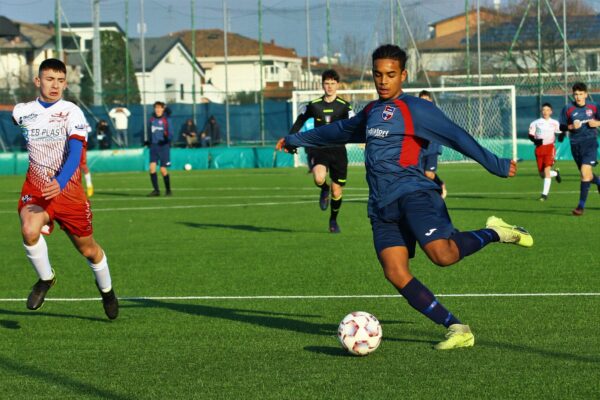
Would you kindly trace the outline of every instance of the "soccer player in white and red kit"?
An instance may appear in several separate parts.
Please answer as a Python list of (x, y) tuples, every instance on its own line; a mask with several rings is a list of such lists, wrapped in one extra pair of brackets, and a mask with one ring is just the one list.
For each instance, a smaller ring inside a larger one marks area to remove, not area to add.
[(95, 276), (96, 284), (100, 291), (105, 312), (109, 319), (115, 319), (118, 315), (118, 301), (113, 290), (107, 259), (103, 250), (95, 241), (92, 235), (92, 213), (81, 183), (81, 173), (79, 167), (84, 146), (87, 140), (87, 123), (81, 109), (74, 104), (62, 99), (63, 91), (67, 88), (65, 63), (57, 59), (47, 59), (40, 64), (38, 76), (33, 80), (39, 91), (39, 96), (35, 101), (17, 104), (13, 111), (13, 120), (19, 125), (26, 140), (29, 157), (29, 167), (18, 206), (25, 252), (39, 278), (27, 299), (27, 307), (32, 310), (39, 309), (43, 305), (46, 294), (56, 281), (55, 274), (50, 264), (46, 242), (41, 233), (50, 234), (56, 221), (67, 234), (76, 248), (87, 260)]
[(552, 106), (548, 103), (543, 103), (541, 110), (542, 117), (533, 121), (530, 125), (529, 130), (529, 138), (536, 145), (535, 154), (540, 177), (544, 180), (542, 193), (539, 200), (544, 201), (547, 199), (551, 184), (551, 179), (554, 177), (559, 184), (562, 181), (559, 169), (552, 170), (555, 160), (555, 141), (557, 133), (561, 133), (559, 122), (551, 118), (552, 112)]

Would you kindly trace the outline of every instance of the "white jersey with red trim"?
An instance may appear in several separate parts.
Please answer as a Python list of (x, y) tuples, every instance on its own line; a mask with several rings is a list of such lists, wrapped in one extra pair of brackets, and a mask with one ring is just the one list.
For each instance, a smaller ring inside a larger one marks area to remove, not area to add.
[(553, 144), (555, 141), (555, 134), (560, 132), (560, 126), (558, 121), (554, 119), (550, 118), (549, 119), (539, 118), (531, 123), (529, 129), (529, 135), (537, 139), (542, 139), (544, 145), (549, 144)]
[[(29, 167), (26, 179), (40, 191), (50, 179), (58, 174), (66, 160), (68, 152), (68, 140), (74, 138), (87, 143), (87, 122), (81, 109), (73, 103), (64, 100), (60, 100), (46, 108), (37, 100), (26, 103), (18, 103), (13, 110), (13, 119), (20, 127), (27, 144), (27, 148), (29, 155)], [(81, 185), (79, 168), (67, 185), (66, 189), (74, 184)]]

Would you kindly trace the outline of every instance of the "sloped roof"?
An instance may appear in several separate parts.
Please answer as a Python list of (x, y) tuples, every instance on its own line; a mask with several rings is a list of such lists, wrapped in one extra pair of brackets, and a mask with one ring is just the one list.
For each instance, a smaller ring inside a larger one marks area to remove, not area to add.
[(0, 37), (6, 37), (17, 36), (20, 34), (18, 25), (16, 24), (11, 20), (3, 16), (0, 16)]
[[(196, 58), (215, 57), (224, 57), (224, 31), (217, 29), (211, 29), (207, 30), (195, 30), (196, 50)], [(228, 52), (228, 56), (255, 56), (259, 54), (259, 41), (234, 33), (228, 32), (227, 36)], [(298, 56), (293, 48), (288, 48), (277, 45), (273, 41), (269, 42), (263, 42), (263, 54), (268, 55), (293, 58), (298, 58)], [(192, 47), (192, 32), (189, 30), (171, 33), (170, 35), (174, 37), (180, 37), (190, 50)]]
[(54, 29), (50, 28), (46, 25), (35, 24), (20, 22), (20, 29), (22, 34), (27, 37), (29, 41), (34, 47), (38, 48), (43, 46), (49, 41), (53, 39), (54, 35)]
[[(567, 26), (567, 38), (569, 46), (574, 47), (600, 46), (600, 14), (590, 16), (578, 16), (569, 18)], [(514, 38), (520, 23), (520, 19), (514, 19), (507, 22), (491, 25), (482, 26), (481, 35), (481, 45), (483, 49), (508, 49)], [(419, 50), (425, 52), (440, 52), (456, 50), (464, 50), (466, 45), (466, 29), (458, 32), (444, 36), (430, 39), (416, 43)], [(537, 17), (526, 19), (518, 38), (518, 46), (528, 48), (537, 47)], [(563, 42), (554, 22), (551, 18), (544, 18), (542, 22), (542, 28), (541, 32), (543, 43)], [(471, 34), (470, 39), (471, 46), (475, 44), (477, 39), (476, 34)]]
[[(145, 38), (145, 56), (146, 70), (149, 71), (153, 70), (163, 58), (167, 55), (169, 51), (179, 43), (188, 53), (191, 57), (191, 53), (179, 37), (175, 37), (163, 36), (165, 37)], [(134, 69), (137, 73), (142, 71), (142, 62), (141, 43), (140, 39), (129, 39), (129, 48)], [(201, 66), (196, 62), (198, 68), (202, 70)]]

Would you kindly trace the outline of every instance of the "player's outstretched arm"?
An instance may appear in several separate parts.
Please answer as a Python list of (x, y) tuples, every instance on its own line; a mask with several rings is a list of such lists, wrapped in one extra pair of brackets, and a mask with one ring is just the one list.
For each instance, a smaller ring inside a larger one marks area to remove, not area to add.
[(296, 147), (320, 147), (332, 145), (342, 145), (348, 143), (364, 143), (366, 138), (365, 130), (366, 118), (364, 113), (361, 112), (351, 119), (340, 120), (330, 124), (326, 125), (304, 132), (289, 135), (284, 138), (286, 145)]
[(476, 161), (492, 174), (502, 177), (508, 177), (511, 169), (511, 160), (498, 157), (482, 146), (466, 131), (451, 120), (438, 108), (434, 104), (421, 104), (413, 110), (415, 115), (415, 135), (431, 141), (440, 143), (451, 148)]

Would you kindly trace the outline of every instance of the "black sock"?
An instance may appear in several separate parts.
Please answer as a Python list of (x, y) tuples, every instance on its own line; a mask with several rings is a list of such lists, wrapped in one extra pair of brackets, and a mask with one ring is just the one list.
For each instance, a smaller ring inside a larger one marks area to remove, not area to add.
[(340, 197), (336, 199), (332, 197), (330, 202), (331, 212), (330, 220), (336, 220), (342, 203), (342, 197), (340, 194)]
[(436, 174), (433, 180), (438, 186), (443, 187), (441, 186), (445, 183), (440, 179), (438, 174)]
[(168, 174), (163, 176), (164, 183), (167, 191), (169, 191), (171, 190), (170, 183), (170, 176)]
[(597, 175), (593, 174), (593, 177), (592, 182), (596, 184), (596, 185), (600, 187), (600, 179)]
[(154, 191), (159, 191), (158, 181), (156, 172), (154, 173), (150, 173), (150, 176), (153, 188), (154, 188)]
[(499, 241), (499, 236), (494, 230), (485, 228), (476, 231), (458, 232), (452, 235), (449, 239), (455, 242), (459, 250), (459, 254), (461, 259), (474, 253), (480, 250), (489, 243)]
[(450, 312), (442, 305), (437, 300), (431, 291), (415, 278), (413, 278), (405, 287), (399, 290), (400, 293), (412, 307), (436, 323), (448, 327), (453, 324), (460, 324), (461, 322)]
[(328, 190), (329, 188), (329, 186), (325, 180), (321, 185), (315, 183), (317, 187), (318, 187), (322, 190)]

